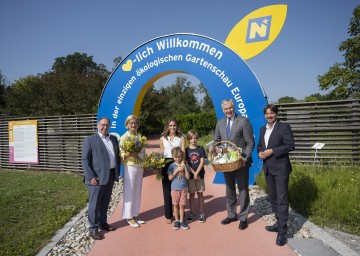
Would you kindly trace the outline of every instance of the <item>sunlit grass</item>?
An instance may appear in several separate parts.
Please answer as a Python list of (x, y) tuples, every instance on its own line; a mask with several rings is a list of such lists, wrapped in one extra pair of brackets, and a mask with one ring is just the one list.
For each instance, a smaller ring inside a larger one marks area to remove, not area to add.
[[(337, 229), (351, 234), (360, 235), (360, 173), (358, 165), (346, 166), (341, 166), (336, 164), (324, 166), (318, 165), (309, 165), (293, 164), (293, 171), (290, 176), (289, 189), (289, 196), (290, 206), (298, 212), (306, 217), (311, 221), (320, 226), (324, 226)], [(266, 187), (263, 171), (257, 180), (257, 184), (265, 189)]]
[(87, 200), (87, 190), (80, 175), (64, 173), (45, 172), (11, 171), (0, 170), (0, 223), (1, 227), (0, 234), (0, 255), (33, 255), (44, 246), (48, 243), (49, 239), (68, 221), (82, 209), (86, 206)]
[(206, 144), (207, 144), (213, 140), (213, 136), (211, 135), (207, 135), (205, 136), (201, 136), (198, 141), (198, 145), (200, 145), (204, 147), (206, 150)]

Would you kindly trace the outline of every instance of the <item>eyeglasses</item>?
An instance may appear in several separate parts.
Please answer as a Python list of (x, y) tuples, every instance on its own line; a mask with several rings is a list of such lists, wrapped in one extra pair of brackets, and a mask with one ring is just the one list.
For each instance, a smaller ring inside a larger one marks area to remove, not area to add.
[(100, 124), (101, 127), (109, 127), (111, 125), (107, 124)]

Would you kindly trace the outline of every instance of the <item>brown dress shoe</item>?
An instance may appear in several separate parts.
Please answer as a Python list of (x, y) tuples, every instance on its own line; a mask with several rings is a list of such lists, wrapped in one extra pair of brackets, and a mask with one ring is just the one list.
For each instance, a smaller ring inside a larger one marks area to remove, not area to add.
[(95, 240), (102, 240), (103, 238), (103, 237), (97, 230), (95, 231), (91, 231), (90, 233), (90, 237), (91, 237)]
[(114, 231), (116, 230), (116, 228), (112, 226), (107, 223), (103, 224), (101, 224), (99, 228), (101, 229), (99, 230)]
[(224, 219), (221, 221), (221, 224), (226, 225), (231, 223), (232, 222), (238, 221), (237, 220), (237, 218), (236, 217), (232, 218), (228, 218), (228, 217)]
[(270, 226), (266, 226), (265, 229), (270, 232), (278, 232), (278, 228), (277, 224)]
[(248, 225), (247, 221), (240, 221), (239, 225), (239, 229), (242, 230), (246, 229), (248, 226)]
[(287, 241), (286, 236), (286, 234), (284, 233), (279, 232), (277, 236), (276, 243), (278, 246), (283, 246), (285, 245)]

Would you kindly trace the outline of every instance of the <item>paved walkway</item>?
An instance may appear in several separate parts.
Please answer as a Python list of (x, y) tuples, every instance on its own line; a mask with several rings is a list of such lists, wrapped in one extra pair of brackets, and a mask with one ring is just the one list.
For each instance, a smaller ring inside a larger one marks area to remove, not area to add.
[(273, 256), (290, 255), (296, 255), (291, 248), (287, 245), (280, 247), (275, 244), (276, 234), (265, 231), (266, 223), (253, 212), (250, 213), (248, 220), (249, 226), (246, 230), (242, 231), (238, 229), (238, 222), (227, 225), (221, 225), (220, 222), (226, 216), (225, 203), (225, 186), (211, 184), (215, 174), (211, 171), (207, 170), (205, 200), (207, 219), (205, 223), (194, 222), (189, 224), (190, 230), (173, 230), (171, 225), (165, 223), (163, 212), (162, 192), (161, 181), (156, 181), (154, 174), (144, 178), (140, 219), (145, 220), (147, 223), (138, 228), (132, 228), (121, 217), (122, 201), (120, 201), (109, 222), (117, 228), (117, 231), (104, 233), (105, 239), (100, 241), (95, 242), (88, 255), (119, 255), (120, 251), (122, 255), (229, 255), (264, 255)]
[[(206, 179), (205, 177), (206, 190), (204, 193), (207, 221), (204, 223), (194, 222), (189, 224), (190, 230), (173, 230), (171, 225), (165, 223), (165, 219), (163, 213), (163, 202), (161, 181), (156, 180), (154, 175), (150, 174), (144, 178), (142, 196), (141, 211), (139, 218), (147, 222), (139, 228), (133, 228), (128, 225), (125, 220), (121, 220), (122, 200), (121, 200), (108, 222), (117, 228), (117, 231), (104, 233), (105, 239), (95, 242), (88, 255), (135, 255), (139, 256), (144, 255), (219, 255), (217, 256), (225, 255), (229, 256), (234, 255), (250, 255), (254, 256), (261, 255), (273, 256), (298, 255), (287, 245), (280, 247), (275, 244), (276, 233), (267, 232), (265, 229), (266, 224), (254, 211), (250, 212), (248, 219), (249, 227), (243, 231), (238, 229), (238, 221), (227, 225), (221, 225), (220, 221), (226, 217), (225, 200), (225, 186), (220, 184), (213, 184), (215, 173), (212, 169), (206, 167)], [(150, 150), (157, 150), (155, 144)], [(186, 209), (186, 217), (190, 210)]]

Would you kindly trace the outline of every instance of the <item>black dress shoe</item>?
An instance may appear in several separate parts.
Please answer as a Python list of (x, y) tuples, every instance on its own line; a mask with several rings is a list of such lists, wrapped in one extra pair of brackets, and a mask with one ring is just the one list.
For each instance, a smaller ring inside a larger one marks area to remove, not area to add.
[(97, 231), (92, 231), (90, 232), (90, 236), (95, 240), (102, 240), (103, 238), (103, 236), (96, 230)]
[(232, 218), (228, 218), (228, 217), (224, 219), (221, 221), (221, 224), (226, 225), (232, 222), (238, 221), (237, 220), (237, 218), (236, 217)]
[(279, 232), (277, 236), (276, 243), (278, 246), (283, 246), (285, 245), (287, 241), (286, 236), (286, 234), (284, 233)]
[(101, 224), (99, 228), (101, 229), (99, 230), (114, 231), (116, 230), (116, 228), (112, 226), (107, 223), (103, 224)]
[(248, 226), (248, 225), (247, 221), (240, 221), (239, 228), (241, 230), (245, 230)]
[(266, 226), (265, 229), (270, 232), (278, 232), (278, 228), (277, 224), (270, 226)]

